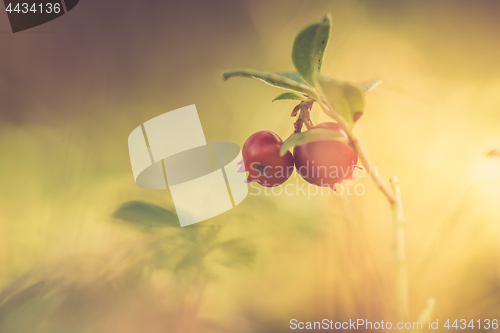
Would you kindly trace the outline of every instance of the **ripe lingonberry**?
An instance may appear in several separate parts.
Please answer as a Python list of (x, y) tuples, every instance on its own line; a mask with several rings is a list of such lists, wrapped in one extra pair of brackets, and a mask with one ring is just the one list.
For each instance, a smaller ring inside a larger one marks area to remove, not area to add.
[[(340, 183), (345, 179), (352, 179), (355, 164), (359, 159), (347, 142), (339, 141), (328, 141), (315, 141), (294, 147), (294, 154), (295, 165), (302, 178), (313, 185), (329, 187), (333, 189), (336, 183)], [(343, 133), (339, 125), (331, 122), (327, 122), (314, 126), (313, 128), (325, 128), (334, 130)]]
[(278, 186), (287, 180), (293, 172), (294, 164), (294, 160), (292, 154), (288, 151), (284, 156), (280, 156), (280, 150), (283, 142), (279, 136), (273, 132), (267, 131), (259, 131), (250, 136), (245, 142), (242, 150), (242, 154), (245, 168), (249, 173), (247, 182), (256, 182), (262, 186), (271, 187)]

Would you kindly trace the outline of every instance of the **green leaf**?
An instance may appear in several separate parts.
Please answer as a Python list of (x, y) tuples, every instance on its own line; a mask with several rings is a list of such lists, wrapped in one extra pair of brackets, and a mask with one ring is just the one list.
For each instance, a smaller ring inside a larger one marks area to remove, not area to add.
[(361, 85), (363, 88), (365, 94), (367, 94), (380, 84), (383, 82), (379, 79), (374, 79), (376, 80), (365, 81), (367, 82), (362, 82)]
[(308, 85), (303, 79), (298, 72), (278, 72), (276, 74), (281, 76), (292, 80), (296, 82), (301, 84)]
[(292, 54), (292, 61), (297, 71), (306, 82), (314, 87), (316, 86), (316, 81), (320, 74), (323, 63), (324, 54), (330, 38), (331, 30), (331, 23), (332, 19), (330, 14), (326, 14), (322, 21), (309, 25), (299, 32), (295, 39)]
[(302, 95), (292, 92), (286, 92), (288, 93), (283, 93), (279, 95), (275, 98), (274, 97), (273, 102), (279, 100), (299, 100), (304, 101), (308, 99)]
[(113, 217), (124, 221), (136, 226), (141, 227), (164, 226), (179, 226), (177, 215), (169, 210), (156, 205), (140, 201), (132, 201), (124, 204), (115, 211)]
[(305, 83), (302, 83), (292, 76), (291, 72), (287, 72), (278, 74), (262, 72), (257, 71), (248, 69), (242, 69), (238, 70), (227, 71), (223, 73), (222, 77), (224, 81), (230, 78), (238, 76), (255, 78), (263, 81), (266, 83), (279, 88), (290, 90), (307, 94), (311, 96), (316, 96), (316, 93), (314, 89)]
[(280, 154), (281, 156), (285, 155), (287, 151), (292, 149), (296, 146), (310, 142), (319, 141), (342, 141), (347, 142), (347, 137), (342, 133), (332, 129), (322, 128), (314, 128), (305, 132), (295, 134), (286, 140), (283, 144), (280, 150)]
[(365, 90), (361, 84), (352, 82), (346, 82), (334, 80), (326, 76), (319, 77), (319, 82), (323, 93), (327, 100), (336, 112), (338, 112), (352, 127), (363, 113), (365, 102)]
[(242, 238), (235, 238), (224, 242), (221, 242), (218, 246), (221, 250), (225, 252), (227, 256), (223, 263), (227, 266), (234, 266), (235, 264), (239, 264), (248, 267), (254, 262), (257, 252), (255, 244), (246, 239)]

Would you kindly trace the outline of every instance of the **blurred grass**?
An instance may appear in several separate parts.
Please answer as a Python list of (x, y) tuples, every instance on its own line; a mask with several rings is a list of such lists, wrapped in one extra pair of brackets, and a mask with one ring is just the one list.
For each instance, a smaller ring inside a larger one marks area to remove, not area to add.
[[(169, 192), (144, 190), (134, 184), (127, 152), (127, 136), (138, 124), (164, 112), (196, 102), (207, 140), (242, 143), (255, 130), (274, 130), (284, 139), (291, 133), (293, 120), (289, 116), (293, 101), (270, 102), (280, 91), (256, 81), (239, 79), (224, 83), (219, 77), (223, 70), (244, 67), (270, 71), (292, 70), (290, 55), (294, 35), (301, 27), (331, 11), (334, 23), (332, 39), (324, 63), (324, 71), (331, 76), (362, 81), (377, 78), (384, 82), (367, 97), (367, 109), (356, 130), (370, 156), (384, 178), (397, 174), (401, 182), (407, 219), (412, 317), (416, 317), (429, 295), (436, 298), (435, 318), (492, 319), (500, 313), (499, 227), (500, 167), (497, 160), (484, 158), (486, 150), (500, 146), (500, 85), (498, 3), (491, 1), (379, 1), (290, 1), (286, 4), (266, 1), (231, 2), (227, 1), (150, 4), (125, 2), (119, 10), (109, 4), (88, 0), (67, 17), (50, 23), (56, 34), (30, 35), (1, 35), (0, 100), (0, 287), (13, 293), (0, 301), (1, 332), (36, 332), (79, 331), (136, 332), (147, 327), (149, 332), (169, 330), (187, 331), (189, 319), (196, 315), (206, 331), (287, 331), (290, 318), (301, 320), (365, 318), (373, 320), (394, 320), (392, 243), (389, 206), (367, 178), (355, 180), (367, 188), (361, 197), (313, 196), (249, 196), (240, 206), (206, 223), (221, 225), (220, 239), (246, 238), (252, 241), (257, 252), (253, 266), (231, 269), (210, 258), (206, 260), (211, 272), (203, 287), (168, 268), (152, 268), (150, 261), (160, 253), (153, 238), (111, 217), (122, 203), (138, 200), (173, 210)], [(313, 122), (327, 121), (318, 108), (314, 111)], [(14, 305), (14, 294), (23, 300)]]

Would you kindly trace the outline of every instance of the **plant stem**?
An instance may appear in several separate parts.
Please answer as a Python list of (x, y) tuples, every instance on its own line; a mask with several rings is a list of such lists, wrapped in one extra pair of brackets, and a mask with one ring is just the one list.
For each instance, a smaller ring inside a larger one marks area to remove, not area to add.
[(392, 205), (394, 218), (395, 234), (395, 241), (394, 248), (395, 246), (396, 274), (396, 293), (398, 300), (399, 317), (406, 322), (409, 317), (409, 306), (408, 283), (406, 252), (405, 241), (405, 227), (406, 223), (403, 211), (401, 196), (400, 184), (397, 176), (392, 176), (391, 181), (396, 199), (396, 203)]
[(362, 164), (369, 172), (373, 181), (388, 200), (393, 211), (394, 221), (394, 250), (396, 266), (396, 292), (398, 312), (398, 317), (401, 322), (406, 322), (409, 317), (408, 277), (405, 244), (405, 223), (399, 180), (394, 176), (391, 180), (392, 186), (392, 190), (383, 179), (379, 176), (378, 172), (371, 173), (372, 169), (377, 170), (371, 162), (349, 124), (325, 101), (322, 98), (318, 93), (314, 97), (324, 112), (338, 123), (349, 139), (352, 147), (357, 155)]

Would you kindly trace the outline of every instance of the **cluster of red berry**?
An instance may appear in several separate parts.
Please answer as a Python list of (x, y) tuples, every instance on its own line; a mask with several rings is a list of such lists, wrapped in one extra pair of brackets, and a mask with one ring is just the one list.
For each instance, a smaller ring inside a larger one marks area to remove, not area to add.
[[(282, 185), (291, 175), (295, 166), (297, 171), (302, 178), (313, 185), (334, 188), (335, 184), (340, 183), (345, 179), (351, 179), (358, 158), (348, 143), (343, 141), (333, 141), (329, 140), (308, 142), (294, 147), (293, 154), (289, 151), (281, 157), (280, 150), (283, 144), (282, 140), (276, 133), (269, 131), (259, 131), (250, 136), (246, 141), (242, 149), (244, 167), (240, 171), (249, 171), (247, 182), (256, 182), (262, 186), (271, 187)], [(331, 122), (327, 122), (314, 126), (311, 130), (322, 128), (333, 130), (343, 134), (343, 132), (338, 124)]]

